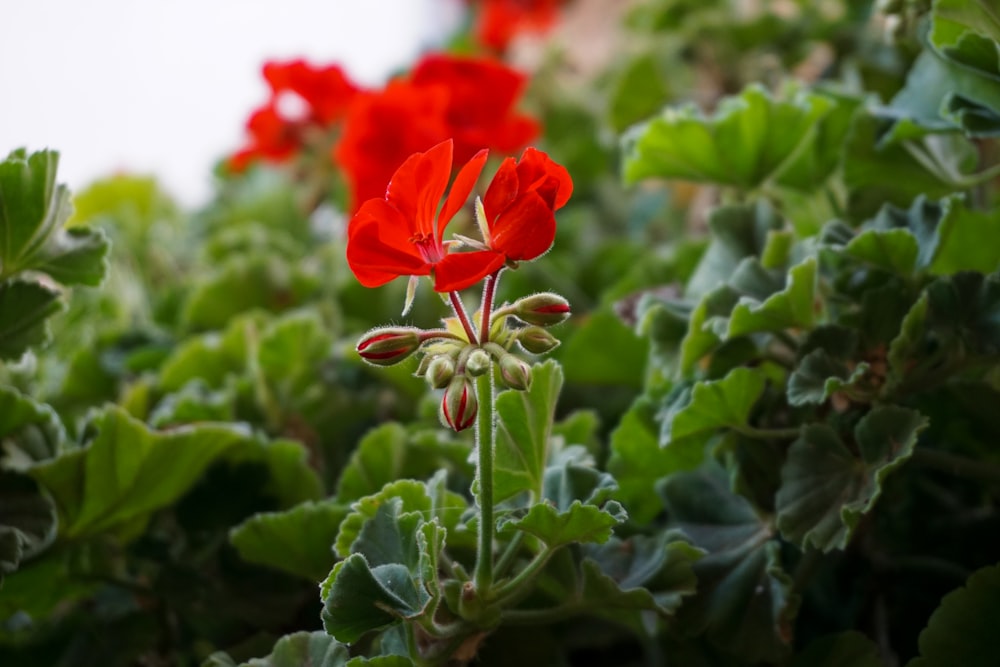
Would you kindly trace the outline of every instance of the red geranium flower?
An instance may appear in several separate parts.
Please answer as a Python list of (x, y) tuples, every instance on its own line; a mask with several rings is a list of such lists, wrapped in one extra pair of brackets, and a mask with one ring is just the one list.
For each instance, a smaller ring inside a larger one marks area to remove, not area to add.
[(370, 287), (380, 286), (399, 276), (434, 275), (434, 290), (441, 292), (457, 291), (473, 285), (503, 267), (506, 263), (533, 259), (551, 248), (555, 232), (554, 212), (568, 200), (573, 186), (568, 173), (541, 151), (529, 147), (517, 163), (511, 157), (504, 161), (487, 190), (477, 215), (485, 243), (466, 242), (477, 249), (467, 252), (450, 252), (451, 243), (443, 240), (444, 228), (467, 200), (487, 158), (487, 150), (480, 151), (460, 171), (442, 208), (435, 218), (451, 172), (453, 147), (450, 139), (423, 153), (412, 155), (393, 175), (384, 199), (368, 199), (349, 223), (347, 257), (352, 270), (363, 285)]
[(559, 6), (563, 0), (481, 0), (479, 14), (475, 30), (477, 42), (498, 52), (504, 52), (517, 34), (525, 31), (542, 33), (550, 29), (557, 19)]
[(490, 252), (449, 253), (443, 238), (444, 228), (466, 201), (486, 161), (487, 151), (482, 151), (461, 169), (440, 212), (438, 208), (449, 181), (452, 165), (453, 142), (448, 140), (423, 153), (416, 153), (406, 160), (393, 175), (384, 198), (367, 200), (348, 224), (347, 261), (359, 281), (367, 287), (378, 287), (400, 276), (418, 276), (434, 274), (435, 290), (441, 292), (456, 291), (474, 284), (501, 265)]

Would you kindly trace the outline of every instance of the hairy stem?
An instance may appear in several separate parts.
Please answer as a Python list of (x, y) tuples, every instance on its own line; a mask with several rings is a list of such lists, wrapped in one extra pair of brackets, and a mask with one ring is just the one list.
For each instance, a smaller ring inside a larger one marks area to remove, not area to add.
[(485, 284), (481, 310), (481, 321), (479, 341), (481, 345), (489, 342), (490, 329), (490, 325), (492, 317), (492, 311), (496, 287), (502, 268), (487, 277)]
[(478, 344), (477, 338), (463, 304), (457, 292), (449, 292), (450, 302), (455, 313), (461, 323), (470, 343), (474, 345)]
[(493, 476), (495, 437), (493, 369), (491, 362), (489, 371), (476, 379), (477, 395), (479, 407), (476, 436), (478, 459), (477, 463), (479, 519), (478, 530), (478, 542), (474, 575), (475, 584), (481, 598), (487, 597), (493, 584), (493, 539), (494, 535)]

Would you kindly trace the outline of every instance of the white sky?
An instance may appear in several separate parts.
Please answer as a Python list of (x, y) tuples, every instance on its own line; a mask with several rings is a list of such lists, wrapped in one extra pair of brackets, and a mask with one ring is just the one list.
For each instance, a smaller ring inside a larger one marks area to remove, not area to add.
[(155, 174), (173, 195), (186, 205), (202, 204), (210, 192), (210, 172), (213, 161), (237, 147), (243, 138), (243, 122), (251, 110), (265, 99), (267, 90), (259, 71), (264, 60), (304, 57), (316, 63), (340, 62), (360, 83), (377, 84), (393, 69), (406, 65), (424, 49), (437, 43), (460, 21), (460, 0), (2, 0), (0, 12), (0, 154), (25, 145), (30, 151), (48, 147), (61, 151), (60, 180), (77, 191), (93, 179), (117, 171)]

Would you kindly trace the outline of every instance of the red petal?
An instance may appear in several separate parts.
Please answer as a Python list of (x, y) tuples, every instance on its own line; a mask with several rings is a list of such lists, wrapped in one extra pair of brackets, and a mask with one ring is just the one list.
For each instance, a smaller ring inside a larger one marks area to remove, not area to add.
[(477, 283), (490, 274), (500, 269), (505, 261), (503, 255), (490, 251), (475, 251), (454, 253), (449, 254), (434, 266), (435, 292), (447, 292), (458, 291)]
[(366, 203), (351, 221), (348, 230), (348, 240), (346, 252), (348, 264), (360, 282), (367, 287), (376, 287), (402, 275), (429, 275), (431, 267), (422, 257), (414, 245), (408, 241), (407, 222), (400, 213), (382, 200), (374, 199)]
[(386, 200), (397, 209), (409, 220), (414, 220), (416, 232), (432, 236), (435, 232), (434, 220), (442, 198), (447, 187), (451, 172), (453, 144), (450, 139), (438, 144), (426, 152), (413, 154), (396, 170), (386, 190)]
[(537, 190), (540, 196), (555, 210), (561, 208), (568, 200), (572, 192), (572, 181), (569, 174), (565, 168), (549, 158), (547, 154), (529, 146), (524, 152), (517, 166), (517, 170), (521, 191)]
[(438, 218), (438, 237), (443, 239), (444, 229), (457, 212), (466, 203), (472, 190), (475, 185), (488, 157), (488, 149), (482, 149), (470, 161), (463, 166), (456, 177)]
[(518, 198), (506, 208), (491, 229), (492, 242), (491, 247), (512, 260), (531, 260), (546, 252), (554, 242), (556, 224), (554, 214), (549, 205), (535, 192), (528, 192)]
[(499, 217), (504, 210), (515, 198), (518, 192), (518, 178), (515, 160), (507, 157), (501, 164), (491, 182), (483, 199), (483, 203), (490, 223)]

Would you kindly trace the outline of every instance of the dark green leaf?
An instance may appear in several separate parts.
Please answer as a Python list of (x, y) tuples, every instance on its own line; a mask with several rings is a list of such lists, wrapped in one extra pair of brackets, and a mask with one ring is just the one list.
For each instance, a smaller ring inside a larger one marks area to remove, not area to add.
[(315, 631), (313, 632), (298, 632), (281, 638), (275, 645), (271, 654), (264, 658), (253, 659), (240, 665), (239, 667), (345, 667), (350, 657), (348, 647), (324, 632)]
[(854, 630), (827, 636), (814, 641), (792, 661), (790, 667), (867, 667), (884, 667), (884, 662), (880, 659), (878, 646), (864, 635)]
[(988, 667), (996, 663), (996, 619), (1000, 617), (1000, 565), (982, 568), (971, 575), (965, 586), (946, 595), (919, 637), (920, 657), (908, 663), (908, 667), (949, 667), (956, 664), (965, 667)]
[(35, 481), (23, 474), (14, 471), (0, 470), (0, 585), (4, 576), (17, 570), (22, 560), (30, 558), (48, 547), (55, 537), (57, 522), (55, 510), (51, 502), (43, 495)]
[(0, 283), (0, 360), (16, 360), (31, 347), (39, 347), (49, 343), (50, 335), (47, 324), (47, 319), (62, 309), (59, 293), (37, 283), (18, 280)]
[(609, 386), (615, 385), (639, 389), (643, 384), (649, 342), (639, 337), (608, 308), (602, 308), (589, 315), (587, 319), (565, 344), (558, 347), (553, 356), (563, 364), (567, 382), (584, 385)]
[(348, 508), (335, 502), (325, 501), (321, 502), (307, 502), (288, 511), (255, 515), (230, 531), (230, 540), (242, 557), (249, 562), (265, 565), (286, 571), (298, 576), (318, 581), (325, 578), (334, 564), (333, 544), (342, 521), (348, 513)]
[(861, 362), (852, 368), (846, 362), (832, 356), (825, 349), (819, 348), (812, 351), (804, 356), (789, 378), (787, 389), (788, 400), (791, 405), (798, 406), (813, 404), (822, 404), (837, 392), (850, 392), (860, 386), (869, 369), (867, 362)]
[(861, 453), (860, 459), (854, 456), (831, 427), (822, 423), (805, 426), (801, 437), (790, 448), (787, 461), (782, 469), (782, 485), (776, 496), (777, 525), (786, 538), (799, 544), (803, 549), (812, 546), (825, 552), (846, 547), (861, 516), (871, 511), (880, 496), (884, 478), (911, 456), (919, 432), (928, 425), (926, 419), (915, 411), (896, 406), (881, 406), (875, 408), (861, 419), (855, 430), (855, 438)]
[(811, 328), (814, 318), (814, 297), (816, 278), (816, 258), (809, 258), (789, 270), (787, 285), (781, 290), (760, 301), (745, 297), (741, 298), (731, 312), (726, 337), (733, 337), (758, 332), (777, 332), (792, 328)]
[(8, 468), (24, 469), (35, 462), (55, 457), (60, 453), (66, 436), (64, 427), (53, 409), (49, 406), (38, 402), (10, 387), (0, 386), (0, 459), (0, 466)]

